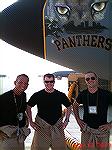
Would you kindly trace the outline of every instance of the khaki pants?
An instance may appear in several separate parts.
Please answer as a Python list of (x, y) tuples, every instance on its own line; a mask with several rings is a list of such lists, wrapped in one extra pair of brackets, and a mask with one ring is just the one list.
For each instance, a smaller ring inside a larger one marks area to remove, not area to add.
[(26, 138), (30, 133), (30, 129), (29, 129), (26, 127), (20, 128), (20, 133), (18, 137), (17, 135), (17, 131), (16, 133), (17, 129), (17, 126), (5, 125), (7, 126), (4, 126), (0, 127), (0, 150), (23, 150), (25, 149), (24, 142)]
[(41, 127), (39, 131), (35, 131), (32, 143), (31, 150), (47, 150), (51, 147), (52, 150), (66, 150), (66, 146), (65, 142), (64, 131), (62, 127), (62, 119), (59, 119), (57, 123), (56, 124), (52, 126), (39, 117), (37, 115), (35, 120), (37, 124)]
[(8, 137), (4, 134), (3, 136), (3, 132), (0, 136), (0, 150), (24, 150), (25, 149), (24, 146), (24, 142), (22, 141), (23, 142), (19, 142), (17, 136), (15, 135), (11, 136), (13, 137)]
[(105, 132), (102, 132), (97, 129), (93, 129), (89, 127), (86, 126), (86, 129), (83, 130), (81, 134), (81, 150), (109, 150), (109, 131)]

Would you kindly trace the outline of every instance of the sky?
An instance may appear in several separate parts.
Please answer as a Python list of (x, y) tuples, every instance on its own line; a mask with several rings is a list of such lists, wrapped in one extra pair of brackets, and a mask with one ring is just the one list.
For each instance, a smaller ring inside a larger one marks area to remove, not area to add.
[[(38, 88), (38, 90), (42, 88), (44, 86), (40, 83), (42, 83), (42, 77), (38, 77), (41, 75), (43, 75), (46, 73), (52, 73), (58, 71), (62, 71), (71, 70), (67, 68), (51, 62), (38, 57), (27, 52), (21, 50), (1, 40), (0, 41), (0, 74), (2, 75), (6, 75), (5, 81), (4, 84), (7, 85), (8, 83), (8, 86), (5, 86), (5, 90), (6, 92), (9, 88), (13, 87), (13, 80), (15, 79), (18, 74), (24, 73), (28, 75), (30, 79), (31, 87), (31, 89), (35, 91), (35, 88), (37, 91), (37, 86)], [(67, 79), (60, 81), (57, 80), (57, 85), (63, 85), (62, 82), (65, 83)], [(40, 86), (38, 86), (35, 84), (36, 83)], [(57, 86), (60, 87), (61, 89), (61, 86)]]
[(1, 40), (0, 41), (0, 63), (1, 67), (0, 72), (2, 74), (7, 74), (9, 75), (13, 73), (16, 74), (23, 72), (30, 74), (32, 74), (34, 73), (38, 75), (41, 75), (45, 73), (52, 73), (56, 71), (67, 70), (71, 70), (67, 68), (43, 59), (41, 58), (24, 51), (13, 46)]
[(0, 11), (1, 11), (12, 4), (18, 0), (0, 0)]

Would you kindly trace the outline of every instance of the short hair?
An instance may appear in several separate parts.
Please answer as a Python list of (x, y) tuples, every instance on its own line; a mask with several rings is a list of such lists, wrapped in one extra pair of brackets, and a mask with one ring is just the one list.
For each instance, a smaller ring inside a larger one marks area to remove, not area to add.
[(91, 73), (93, 73), (97, 79), (98, 77), (98, 75), (93, 71), (89, 71), (85, 73), (85, 75)]
[(29, 79), (28, 75), (24, 74), (21, 74), (16, 77), (16, 81), (22, 76), (23, 76), (27, 78), (28, 78), (29, 81)]
[(48, 73), (44, 75), (43, 79), (45, 80), (45, 77), (51, 78), (52, 77), (55, 82), (55, 76), (52, 74)]

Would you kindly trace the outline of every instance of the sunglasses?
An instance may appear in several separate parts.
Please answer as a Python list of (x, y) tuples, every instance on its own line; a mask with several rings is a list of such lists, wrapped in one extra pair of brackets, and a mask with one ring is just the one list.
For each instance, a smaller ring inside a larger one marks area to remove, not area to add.
[(46, 83), (54, 83), (54, 80), (50, 81), (43, 81)]
[(97, 78), (93, 77), (88, 78), (90, 77), (86, 78), (85, 80), (88, 82), (91, 78), (91, 80), (95, 80)]

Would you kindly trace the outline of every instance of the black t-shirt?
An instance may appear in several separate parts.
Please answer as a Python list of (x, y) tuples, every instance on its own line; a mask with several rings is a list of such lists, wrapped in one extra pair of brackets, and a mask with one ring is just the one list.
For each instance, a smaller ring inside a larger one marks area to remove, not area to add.
[[(88, 124), (89, 127), (97, 129), (99, 126), (107, 123), (107, 113), (108, 107), (111, 103), (112, 106), (112, 93), (108, 91), (102, 89), (98, 89), (98, 91), (92, 94), (87, 91), (89, 90), (85, 90), (81, 92), (80, 93), (77, 98), (76, 100), (79, 104), (83, 104), (84, 109), (84, 113), (83, 118), (84, 122)], [(97, 106), (97, 113), (95, 114), (90, 114), (89, 111), (89, 106)]]
[(33, 94), (29, 100), (27, 104), (32, 107), (35, 107), (33, 106), (37, 105), (38, 112), (38, 116), (40, 117), (48, 123), (52, 125), (54, 125), (62, 115), (62, 104), (66, 107), (68, 107), (72, 104), (69, 101), (68, 97), (63, 93), (57, 90), (53, 91), (55, 92), (50, 93), (46, 92), (44, 89), (40, 91)]
[[(15, 101), (13, 93), (13, 90), (11, 90), (1, 95), (0, 96), (0, 126), (8, 125), (12, 125), (17, 126), (19, 123), (19, 127), (24, 127), (26, 123), (26, 118), (25, 114), (26, 106), (26, 95), (27, 94), (23, 93), (20, 95), (15, 95), (16, 100), (16, 104)], [(22, 120), (18, 122), (17, 115), (19, 113), (23, 113), (23, 118)]]

